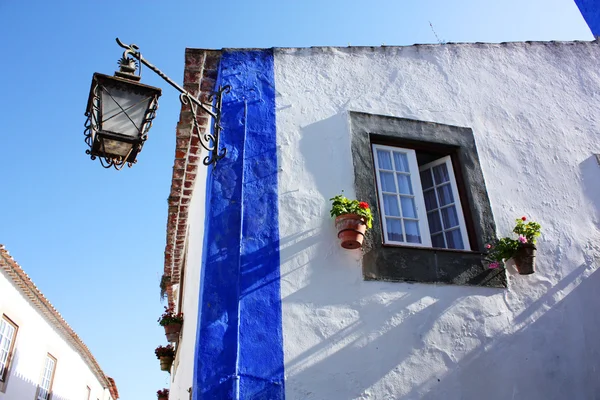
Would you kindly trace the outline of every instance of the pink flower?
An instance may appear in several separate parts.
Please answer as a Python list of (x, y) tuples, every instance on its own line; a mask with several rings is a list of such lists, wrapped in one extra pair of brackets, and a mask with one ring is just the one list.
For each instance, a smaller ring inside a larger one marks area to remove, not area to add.
[(518, 240), (521, 243), (527, 243), (527, 238), (521, 235), (519, 235)]
[(524, 216), (520, 219), (522, 219), (522, 221), (526, 221), (527, 218)]
[(489, 268), (492, 269), (498, 268), (500, 264), (498, 263), (500, 262), (493, 262), (489, 264)]
[(491, 249), (492, 248), (491, 244), (487, 244), (486, 247), (486, 249)]

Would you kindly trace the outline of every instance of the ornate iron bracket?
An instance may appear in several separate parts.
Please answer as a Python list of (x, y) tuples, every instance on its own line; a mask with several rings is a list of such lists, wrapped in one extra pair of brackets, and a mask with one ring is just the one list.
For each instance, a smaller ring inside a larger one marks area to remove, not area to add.
[[(131, 69), (131, 63), (127, 63), (127, 59), (133, 61), (131, 57), (140, 61), (140, 77), (141, 75), (141, 65), (143, 64), (180, 92), (180, 102), (184, 105), (189, 105), (192, 116), (192, 130), (198, 136), (201, 146), (209, 152), (202, 162), (205, 165), (215, 164), (226, 155), (226, 149), (220, 151), (219, 146), (219, 139), (222, 128), (220, 124), (221, 118), (222, 96), (230, 91), (230, 86), (219, 87), (216, 92), (212, 93), (208, 99), (209, 103), (202, 102), (171, 79), (155, 66), (142, 57), (138, 47), (134, 44), (126, 45), (117, 38), (116, 41), (120, 47), (124, 48), (123, 57), (120, 61), (120, 65), (126, 65)], [(208, 131), (204, 131), (198, 122), (198, 108), (209, 114), (212, 118), (212, 132)], [(130, 69), (126, 71), (121, 67), (123, 73), (131, 73)]]

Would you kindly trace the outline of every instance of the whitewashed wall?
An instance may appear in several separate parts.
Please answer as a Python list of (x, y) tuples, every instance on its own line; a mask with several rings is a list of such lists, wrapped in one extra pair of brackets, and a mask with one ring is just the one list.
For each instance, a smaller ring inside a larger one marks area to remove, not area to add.
[(31, 303), (14, 287), (9, 277), (2, 271), (0, 275), (0, 315), (5, 314), (19, 326), (15, 344), (15, 352), (11, 365), (5, 393), (0, 392), (0, 400), (11, 400), (34, 399), (36, 394), (37, 386), (40, 382), (47, 354), (50, 353), (57, 360), (54, 380), (52, 388), (53, 400), (87, 399), (87, 385), (91, 388), (91, 399), (112, 400), (109, 393), (98, 380), (81, 356)]
[(201, 166), (198, 170), (193, 193), (189, 209), (189, 224), (185, 260), (186, 258), (183, 285), (183, 292), (181, 292), (181, 285), (177, 285), (175, 297), (177, 303), (181, 294), (183, 298), (181, 310), (184, 315), (183, 331), (172, 370), (170, 390), (170, 399), (178, 399), (185, 400), (189, 398), (188, 389), (193, 386), (194, 363), (197, 325), (198, 319), (199, 291), (204, 233), (206, 177), (207, 167)]
[[(279, 189), (281, 252), (281, 278), (287, 399), (600, 399), (600, 313), (600, 291), (600, 170), (592, 153), (600, 153), (600, 83), (598, 42), (585, 43), (539, 43), (442, 45), (405, 47), (278, 49), (275, 54), (275, 77), (280, 174)], [(544, 231), (538, 245), (537, 273), (520, 277), (512, 265), (508, 266), (509, 286), (507, 290), (466, 287), (362, 281), (361, 252), (341, 249), (329, 214), (329, 198), (343, 190), (352, 197), (354, 173), (350, 149), (349, 110), (402, 117), (473, 128), (499, 235), (509, 235), (515, 218), (525, 215), (541, 223)]]

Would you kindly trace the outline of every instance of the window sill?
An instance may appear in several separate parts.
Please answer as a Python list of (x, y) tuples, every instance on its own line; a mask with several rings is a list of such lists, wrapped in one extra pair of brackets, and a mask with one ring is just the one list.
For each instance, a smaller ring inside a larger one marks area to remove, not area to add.
[(496, 288), (507, 288), (506, 276), (503, 269), (489, 269), (483, 259), (482, 252), (447, 249), (375, 244), (367, 237), (363, 262), (363, 276), (365, 280), (374, 280), (400, 282), (480, 286)]

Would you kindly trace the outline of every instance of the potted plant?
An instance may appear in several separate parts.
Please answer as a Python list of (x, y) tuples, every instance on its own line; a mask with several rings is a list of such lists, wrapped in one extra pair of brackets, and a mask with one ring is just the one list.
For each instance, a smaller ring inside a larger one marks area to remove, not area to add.
[(155, 353), (157, 357), (160, 361), (161, 371), (170, 371), (170, 368), (173, 362), (174, 355), (175, 355), (174, 349), (170, 344), (166, 346), (159, 346), (155, 349)]
[(170, 282), (170, 276), (165, 274), (163, 274), (159, 285), (160, 287), (160, 295), (161, 303), (167, 296), (167, 289)]
[(168, 400), (169, 396), (169, 389), (165, 389), (167, 388), (160, 390), (157, 391), (157, 396), (158, 400)]
[(338, 231), (338, 236), (341, 240), (341, 246), (347, 249), (352, 249), (361, 248), (366, 230), (372, 227), (372, 215), (369, 204), (365, 202), (360, 202), (357, 200), (350, 200), (342, 195), (337, 195), (331, 199), (332, 205), (330, 213), (335, 220), (335, 225)]
[(489, 251), (487, 258), (492, 261), (489, 265), (490, 268), (498, 268), (504, 261), (512, 258), (520, 275), (527, 275), (535, 272), (536, 239), (540, 236), (541, 224), (532, 221), (528, 223), (526, 216), (516, 220), (516, 225), (512, 232), (518, 235), (517, 239), (506, 237), (500, 239), (493, 244), (485, 245)]
[(162, 315), (158, 320), (159, 324), (164, 327), (166, 337), (169, 342), (178, 342), (179, 337), (181, 330), (183, 322), (183, 314), (181, 313), (175, 314), (172, 307), (165, 307), (165, 311)]

